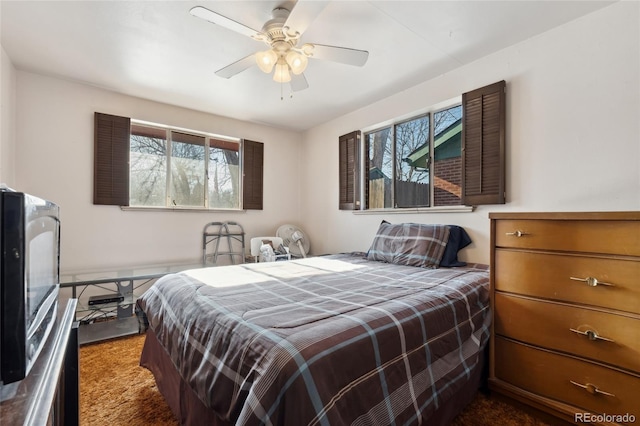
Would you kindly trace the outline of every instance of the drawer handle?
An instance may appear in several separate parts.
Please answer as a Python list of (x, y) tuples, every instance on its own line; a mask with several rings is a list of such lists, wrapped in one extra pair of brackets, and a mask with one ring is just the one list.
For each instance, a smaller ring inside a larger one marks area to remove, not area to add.
[(595, 287), (599, 285), (608, 286), (615, 286), (614, 284), (598, 281), (598, 279), (591, 277), (584, 278), (570, 277), (571, 280), (579, 281), (584, 282), (589, 286), (591, 287)]
[(507, 232), (506, 235), (509, 236), (521, 237), (527, 235), (531, 235), (529, 234), (519, 230), (516, 231), (512, 232)]
[(595, 395), (599, 394), (608, 396), (615, 397), (615, 395), (611, 393), (598, 389), (598, 387), (590, 383), (584, 384), (579, 383), (571, 380), (570, 382), (574, 385), (580, 387), (584, 389), (588, 392), (593, 395)]
[(575, 333), (586, 336), (590, 340), (594, 341), (601, 340), (609, 342), (614, 342), (614, 340), (600, 336), (596, 331), (590, 330), (582, 331), (570, 328), (569, 330)]

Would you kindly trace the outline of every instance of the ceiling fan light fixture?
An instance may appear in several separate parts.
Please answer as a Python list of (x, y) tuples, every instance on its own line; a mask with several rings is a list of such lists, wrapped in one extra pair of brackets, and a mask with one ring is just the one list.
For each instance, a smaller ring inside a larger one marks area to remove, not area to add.
[(259, 67), (263, 72), (267, 73), (271, 73), (278, 60), (277, 54), (271, 49), (259, 52), (256, 53), (256, 62)]
[[(251, 54), (216, 71), (216, 75), (227, 79), (249, 68), (255, 63), (266, 74), (273, 74), (273, 80), (280, 83), (291, 82), (292, 91), (299, 91), (309, 87), (304, 72), (308, 64), (308, 58), (325, 60), (357, 66), (364, 66), (370, 52), (345, 47), (305, 43), (298, 47), (298, 43), (309, 22), (305, 22), (324, 9), (326, 1), (305, 1), (304, 3), (303, 12), (295, 12), (292, 19), (292, 8), (277, 7), (271, 11), (273, 18), (266, 22), (260, 31), (251, 28), (234, 20), (201, 6), (197, 6), (191, 9), (190, 13), (194, 16), (265, 43), (269, 46), (268, 50)], [(286, 2), (298, 4), (303, 2)]]
[(291, 76), (289, 70), (289, 66), (286, 62), (282, 61), (278, 61), (278, 62), (275, 66), (275, 71), (273, 76), (273, 80), (280, 83), (285, 83), (291, 81)]
[(308, 62), (308, 58), (304, 55), (297, 52), (291, 49), (286, 55), (285, 59), (291, 70), (292, 74), (298, 75), (304, 72), (307, 66)]

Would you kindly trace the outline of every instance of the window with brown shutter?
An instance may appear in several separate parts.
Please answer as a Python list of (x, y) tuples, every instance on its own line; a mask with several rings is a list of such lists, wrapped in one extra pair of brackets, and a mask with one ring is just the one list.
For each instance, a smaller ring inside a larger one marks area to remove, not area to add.
[(264, 144), (259, 142), (244, 140), (243, 145), (243, 209), (259, 210), (263, 210), (263, 178), (264, 156)]
[[(393, 123), (364, 133), (364, 155), (360, 157), (360, 132), (352, 132), (339, 138), (339, 184), (340, 209), (360, 209), (358, 179), (364, 177), (365, 209), (385, 209), (415, 207), (421, 208), (505, 203), (505, 147), (506, 129), (505, 80), (464, 94), (461, 103), (438, 109), (433, 108), (429, 111), (408, 119), (404, 118)], [(365, 166), (361, 177), (357, 169), (363, 158)]]
[(500, 82), (463, 94), (462, 161), (463, 201), (464, 205), (505, 204), (505, 143), (506, 121), (505, 92), (506, 84), (504, 80)]
[(339, 210), (356, 210), (360, 209), (359, 168), (359, 161), (360, 141), (361, 135), (359, 131), (355, 131), (339, 137)]
[(130, 119), (96, 112), (94, 124), (94, 204), (105, 205), (118, 205), (125, 206), (129, 205), (129, 153)]
[[(96, 112), (94, 126), (95, 130), (94, 147), (94, 204), (130, 206), (129, 186), (131, 173), (129, 160), (132, 147), (131, 134), (131, 119)], [(263, 143), (244, 140), (242, 149), (243, 189), (243, 209), (263, 209)], [(225, 150), (230, 162), (237, 168), (239, 143), (211, 137), (207, 137), (210, 150), (217, 149)], [(133, 134), (153, 139), (167, 140), (167, 133), (164, 129), (134, 124)], [(202, 145), (205, 140), (205, 136), (172, 131), (172, 138), (175, 143)], [(166, 180), (155, 182), (160, 185), (160, 204), (140, 204), (144, 206), (166, 206)], [(166, 146), (153, 153), (167, 156)]]

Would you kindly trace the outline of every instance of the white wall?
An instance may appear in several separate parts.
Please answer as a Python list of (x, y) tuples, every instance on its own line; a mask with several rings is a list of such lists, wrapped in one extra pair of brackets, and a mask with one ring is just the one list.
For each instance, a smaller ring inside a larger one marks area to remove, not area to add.
[[(474, 244), (460, 254), (462, 259), (477, 262), (489, 263), (489, 211), (593, 211), (640, 210), (640, 4), (636, 2), (619, 2), (602, 10), (489, 56), (311, 130), (304, 135), (303, 158), (308, 159), (302, 186), (305, 190), (301, 212), (306, 231), (310, 234), (314, 253), (367, 250), (381, 219), (393, 222), (452, 223), (465, 226), (474, 240)], [(462, 93), (504, 79), (507, 83), (507, 205), (480, 206), (472, 213), (443, 213), (359, 215), (338, 210), (338, 137), (353, 130), (367, 128), (396, 117), (403, 116), (455, 97)]]
[[(640, 210), (640, 43), (638, 2), (619, 2), (607, 8), (448, 73), (308, 131), (303, 135), (126, 96), (91, 87), (13, 69), (3, 50), (2, 102), (16, 103), (14, 116), (2, 114), (1, 178), (15, 176), (14, 187), (57, 201), (62, 207), (62, 269), (199, 259), (201, 252), (201, 230), (209, 221), (238, 220), (250, 236), (272, 234), (281, 223), (299, 223), (311, 238), (313, 254), (367, 249), (382, 218), (393, 222), (456, 223), (466, 227), (475, 242), (461, 254), (464, 260), (489, 263), (489, 211), (577, 211)], [(476, 88), (503, 79), (507, 81), (507, 205), (478, 207), (473, 213), (386, 214), (360, 215), (338, 210), (338, 136), (415, 112)], [(234, 214), (121, 211), (118, 207), (92, 205), (93, 151), (93, 111), (129, 116), (134, 118), (265, 142), (265, 210)], [(10, 140), (15, 139), (15, 166), (7, 172), (5, 151), (13, 149)], [(282, 179), (284, 169), (293, 179)]]
[(16, 77), (16, 71), (10, 59), (3, 48), (1, 48), (0, 57), (0, 182), (10, 186), (14, 185), (15, 176), (14, 159), (15, 133)]
[[(278, 226), (284, 223), (299, 223), (298, 180), (285, 178), (299, 174), (300, 134), (212, 115), (122, 95), (84, 85), (22, 71), (17, 71), (16, 159), (16, 188), (55, 201), (60, 205), (62, 219), (61, 270), (85, 268), (158, 263), (167, 261), (200, 261), (202, 232), (205, 224), (214, 221), (236, 220), (244, 227), (248, 239), (252, 236), (273, 235)], [(92, 204), (93, 171), (94, 117), (95, 111), (191, 129), (265, 142), (264, 210), (241, 213), (219, 213), (123, 211), (118, 206), (97, 206)]]

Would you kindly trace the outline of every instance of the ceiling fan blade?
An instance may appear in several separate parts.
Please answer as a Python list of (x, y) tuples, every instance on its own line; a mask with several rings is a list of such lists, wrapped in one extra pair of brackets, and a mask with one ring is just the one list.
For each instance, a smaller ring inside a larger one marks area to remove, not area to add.
[(317, 59), (329, 60), (330, 61), (342, 63), (355, 66), (363, 66), (366, 62), (368, 58), (369, 52), (367, 51), (341, 47), (317, 44), (310, 44), (313, 48), (311, 57)]
[(298, 0), (293, 7), (284, 25), (285, 27), (289, 27), (292, 31), (296, 31), (303, 34), (316, 17), (321, 13), (324, 8), (328, 5), (329, 1), (305, 0)]
[(256, 36), (260, 32), (236, 21), (214, 12), (201, 6), (197, 6), (190, 9), (190, 14), (197, 17), (218, 25), (244, 35), (251, 37)]
[(290, 82), (291, 90), (294, 92), (300, 91), (308, 88), (309, 86), (305, 76), (302, 73), (297, 75), (292, 73)]
[(252, 54), (235, 62), (227, 66), (216, 71), (215, 74), (219, 76), (227, 79), (247, 69), (256, 64), (255, 55), (256, 54)]

